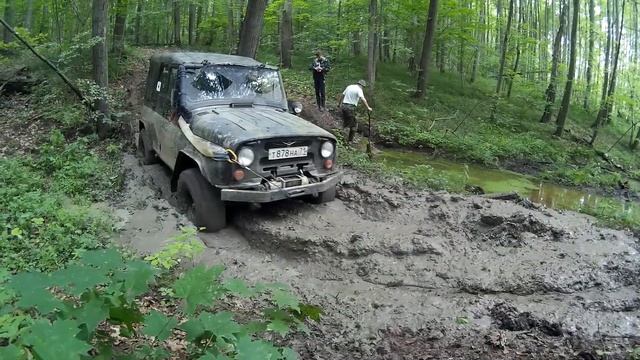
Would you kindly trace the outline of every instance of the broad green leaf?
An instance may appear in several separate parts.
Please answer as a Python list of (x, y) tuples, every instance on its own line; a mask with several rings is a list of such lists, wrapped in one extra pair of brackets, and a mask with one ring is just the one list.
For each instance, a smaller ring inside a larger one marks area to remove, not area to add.
[(24, 351), (20, 348), (12, 344), (7, 345), (9, 346), (0, 346), (0, 359), (15, 360), (20, 360), (25, 358), (25, 356)]
[(298, 355), (295, 351), (290, 348), (283, 348), (281, 349), (282, 355), (281, 359), (284, 360), (297, 360), (299, 359)]
[(79, 296), (87, 290), (92, 289), (99, 285), (107, 283), (109, 280), (107, 273), (104, 269), (83, 266), (76, 264), (71, 264), (67, 268), (54, 272), (52, 275), (53, 280), (57, 285), (69, 290), (71, 295)]
[(285, 336), (289, 333), (290, 329), (290, 328), (289, 324), (281, 320), (275, 320), (273, 321), (267, 325), (267, 330), (275, 332), (279, 334), (284, 337)]
[(243, 280), (237, 279), (231, 279), (224, 282), (223, 285), (230, 293), (243, 297), (248, 298), (254, 296), (256, 293), (256, 291), (247, 287), (247, 284)]
[(222, 266), (207, 268), (203, 265), (199, 265), (184, 274), (185, 275), (174, 283), (175, 296), (185, 300), (186, 313), (193, 313), (199, 305), (209, 305), (222, 296), (223, 290), (217, 282), (220, 275), (224, 269)]
[(239, 334), (245, 335), (246, 336), (251, 335), (262, 332), (267, 330), (267, 324), (266, 322), (258, 321), (252, 321), (242, 326), (242, 330)]
[(295, 310), (299, 312), (300, 311), (299, 306), (299, 302), (298, 298), (286, 290), (279, 289), (275, 289), (271, 291), (272, 295), (272, 299), (277, 306), (282, 309), (291, 309)]
[(30, 327), (31, 333), (24, 337), (24, 342), (32, 347), (33, 351), (39, 358), (49, 360), (71, 360), (80, 359), (81, 355), (85, 355), (92, 347), (88, 344), (75, 338), (79, 331), (78, 325), (75, 321), (69, 320), (58, 320), (52, 323), (46, 320), (39, 320)]
[(124, 305), (119, 307), (111, 307), (109, 310), (109, 317), (111, 321), (125, 325), (129, 330), (133, 330), (133, 325), (142, 322), (143, 316), (137, 307), (133, 307)]
[(144, 323), (143, 333), (148, 336), (153, 337), (160, 341), (166, 340), (171, 334), (173, 329), (177, 324), (177, 320), (173, 317), (169, 317), (159, 312), (154, 310), (149, 313), (145, 318)]
[(22, 272), (24, 273), (19, 273), (11, 277), (11, 278), (8, 282), (8, 287), (16, 291), (20, 295), (28, 294), (35, 291), (48, 288), (52, 286), (51, 276), (47, 274), (36, 272)]
[(23, 309), (28, 309), (35, 308), (42, 316), (50, 313), (57, 309), (64, 309), (64, 303), (58, 299), (48, 290), (40, 288), (35, 288), (28, 293), (22, 293), (20, 299), (15, 303), (16, 307)]
[(274, 360), (279, 358), (280, 354), (276, 348), (269, 343), (260, 340), (254, 341), (247, 337), (242, 337), (238, 339), (236, 347), (237, 356), (236, 357), (237, 360)]
[(186, 339), (191, 342), (195, 341), (202, 336), (206, 332), (200, 320), (196, 319), (190, 319), (182, 324), (180, 324), (179, 328), (184, 331), (185, 331), (186, 335)]
[(242, 327), (238, 323), (233, 320), (233, 314), (229, 312), (221, 312), (213, 314), (208, 312), (204, 312), (198, 316), (198, 318), (205, 330), (210, 332), (218, 337), (229, 339), (235, 339), (235, 334), (241, 331)]
[(104, 301), (98, 298), (93, 298), (86, 303), (82, 305), (82, 307), (75, 309), (72, 313), (72, 317), (76, 319), (80, 324), (84, 324), (89, 333), (93, 333), (99, 324), (109, 316), (109, 307), (104, 302)]
[(116, 272), (115, 279), (124, 281), (124, 290), (126, 298), (130, 301), (134, 299), (135, 297), (148, 291), (149, 286), (155, 278), (155, 272), (152, 266), (147, 262), (139, 260), (128, 262), (125, 271)]
[(86, 265), (96, 267), (108, 271), (113, 271), (123, 267), (124, 263), (122, 256), (116, 249), (110, 248), (111, 249), (97, 250), (92, 250), (84, 252), (81, 257), (80, 260), (81, 263)]

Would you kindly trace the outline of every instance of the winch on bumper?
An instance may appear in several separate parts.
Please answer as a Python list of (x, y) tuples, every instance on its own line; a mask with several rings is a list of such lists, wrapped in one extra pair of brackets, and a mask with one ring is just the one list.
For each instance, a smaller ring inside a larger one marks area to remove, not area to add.
[(221, 188), (221, 197), (223, 201), (264, 203), (303, 196), (315, 196), (337, 185), (342, 176), (342, 172), (337, 172), (316, 182), (311, 177), (300, 175), (276, 178), (264, 183), (254, 188), (245, 188), (241, 189), (231, 188)]

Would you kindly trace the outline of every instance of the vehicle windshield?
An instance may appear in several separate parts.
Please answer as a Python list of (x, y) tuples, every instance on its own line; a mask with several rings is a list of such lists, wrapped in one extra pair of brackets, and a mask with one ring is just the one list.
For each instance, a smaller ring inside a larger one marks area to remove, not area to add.
[(222, 65), (208, 65), (199, 69), (187, 70), (185, 85), (182, 91), (188, 103), (195, 104), (202, 102), (214, 100), (226, 100), (230, 103), (235, 102), (249, 102), (260, 105), (267, 105), (282, 106), (285, 99), (278, 71), (272, 69)]

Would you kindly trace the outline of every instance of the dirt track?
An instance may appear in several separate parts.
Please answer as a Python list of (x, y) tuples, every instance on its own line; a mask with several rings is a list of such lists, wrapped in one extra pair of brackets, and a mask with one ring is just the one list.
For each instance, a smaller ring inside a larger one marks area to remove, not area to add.
[[(600, 358), (598, 354), (611, 351), (606, 358), (627, 358), (627, 349), (640, 342), (640, 272), (639, 241), (630, 233), (596, 227), (590, 217), (544, 209), (530, 210), (516, 203), (440, 193), (414, 192), (374, 183), (355, 173), (349, 173), (339, 188), (339, 199), (332, 203), (316, 206), (293, 200), (256, 208), (248, 206), (237, 208), (232, 215), (232, 226), (219, 233), (202, 235), (202, 239), (209, 247), (199, 261), (209, 264), (226, 264), (229, 274), (253, 281), (279, 281), (290, 284), (305, 301), (323, 306), (325, 319), (307, 336), (301, 335), (291, 340), (303, 358), (325, 359), (556, 358)], [(173, 209), (167, 169), (160, 165), (142, 167), (132, 155), (125, 155), (124, 162), (129, 174), (127, 188), (116, 211), (123, 219), (121, 238), (143, 253), (155, 251), (187, 220)]]

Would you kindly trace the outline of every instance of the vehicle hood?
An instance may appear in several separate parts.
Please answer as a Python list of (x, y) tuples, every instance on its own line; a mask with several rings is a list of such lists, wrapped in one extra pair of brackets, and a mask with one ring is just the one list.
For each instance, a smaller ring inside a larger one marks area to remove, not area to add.
[(191, 130), (195, 135), (221, 146), (234, 149), (243, 142), (271, 138), (294, 137), (323, 137), (336, 139), (331, 133), (295, 115), (273, 108), (266, 107), (262, 108), (217, 108), (201, 109), (194, 111), (190, 123)]

